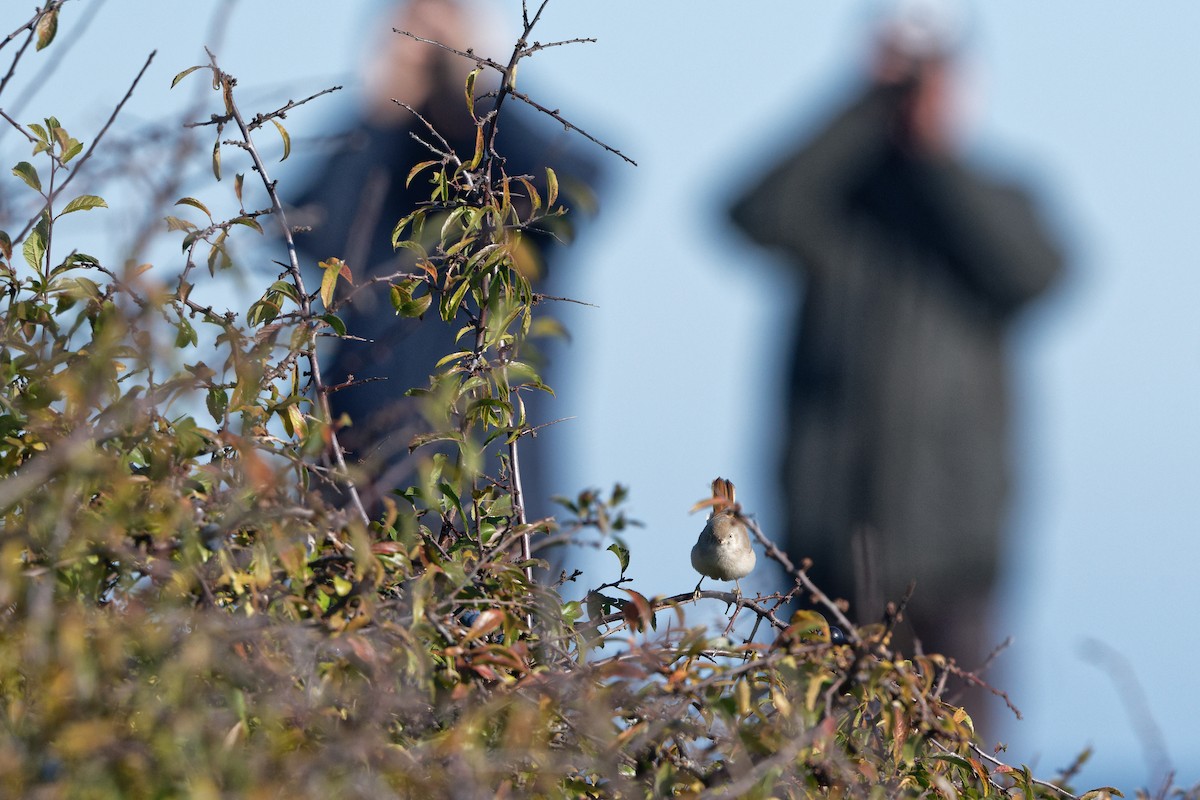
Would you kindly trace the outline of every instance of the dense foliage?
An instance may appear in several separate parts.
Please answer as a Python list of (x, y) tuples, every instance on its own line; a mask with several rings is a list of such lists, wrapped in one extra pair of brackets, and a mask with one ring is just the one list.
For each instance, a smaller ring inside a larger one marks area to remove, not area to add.
[[(796, 582), (781, 594), (752, 598), (706, 590), (753, 626), (748, 638), (688, 623), (694, 595), (646, 598), (620, 581), (591, 588), (584, 603), (563, 601), (560, 586), (585, 574), (534, 581), (544, 548), (587, 530), (608, 540), (624, 571), (631, 553), (622, 541), (624, 489), (580, 492), (555, 520), (527, 520), (520, 485), (520, 449), (532, 426), (523, 398), (545, 388), (529, 355), (543, 300), (516, 262), (524, 231), (566, 214), (555, 175), (510, 176), (492, 147), (505, 102), (523, 101), (514, 84), (518, 61), (541, 47), (529, 38), (542, 9), (524, 11), (524, 33), (507, 62), (478, 58), (464, 91), (479, 130), (475, 152), (431, 154), (408, 178), (429, 185), (429, 203), (396, 224), (393, 243), (412, 252), (411, 269), (390, 279), (394, 311), (454, 326), (460, 343), (419, 391), (427, 431), (412, 442), (420, 466), (374, 517), (358, 502), (356, 465), (346, 463), (321, 376), (318, 339), (348, 335), (338, 312), (356, 266), (334, 259), (301, 265), (264, 150), (287, 157), (292, 144), (281, 120), (297, 103), (250, 116), (217, 59), (181, 71), (175, 82), (210, 81), (214, 90), (200, 130), (212, 134), (212, 186), (179, 199), (165, 226), (183, 250), (179, 264), (104, 263), (62, 232), (64, 218), (107, 213), (103, 198), (72, 192), (71, 181), (94, 151), (56, 120), (6, 121), (29, 139), (30, 156), (14, 166), (0, 241), (0, 789), (5, 797), (712, 797), (1071, 796), (1064, 780), (1038, 782), (1026, 769), (1007, 766), (974, 740), (969, 713), (944, 699), (963, 672), (943, 656), (904, 657), (890, 646), (903, 603), (873, 627), (855, 629), (807, 577), (755, 531), (770, 557), (783, 562)], [(193, 288), (241, 266), (230, 250), (235, 237), (258, 237), (268, 228), (278, 275), (247, 308), (219, 308), (197, 300)], [(62, 2), (50, 0), (0, 45), (16, 67), (23, 53), (52, 45)], [(503, 77), (494, 91), (476, 88), (475, 77), (490, 70)], [(209, 211), (233, 202), (238, 212), (224, 218)], [(319, 285), (305, 285), (306, 268), (319, 269)], [(830, 618), (846, 633), (831, 640)]]

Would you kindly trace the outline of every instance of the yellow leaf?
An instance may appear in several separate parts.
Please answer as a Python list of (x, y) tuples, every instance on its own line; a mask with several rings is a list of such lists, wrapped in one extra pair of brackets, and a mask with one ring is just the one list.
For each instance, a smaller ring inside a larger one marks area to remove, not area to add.
[(296, 404), (292, 404), (287, 407), (287, 412), (291, 425), (296, 435), (301, 438), (307, 436), (307, 423), (303, 415)]
[(735, 690), (739, 715), (747, 715), (751, 712), (750, 695), (750, 689), (748, 680), (742, 679), (737, 682)]
[(815, 710), (817, 699), (824, 685), (824, 678), (829, 674), (823, 671), (811, 677), (807, 685), (806, 690), (805, 706), (810, 711)]

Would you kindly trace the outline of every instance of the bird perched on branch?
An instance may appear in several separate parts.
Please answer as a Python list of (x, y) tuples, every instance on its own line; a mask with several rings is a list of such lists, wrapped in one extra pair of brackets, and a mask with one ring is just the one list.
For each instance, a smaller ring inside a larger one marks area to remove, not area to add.
[(711, 505), (712, 510), (705, 526), (691, 552), (691, 564), (702, 576), (695, 590), (698, 595), (704, 576), (726, 581), (733, 580), (740, 596), (740, 579), (752, 571), (756, 562), (756, 556), (751, 544), (748, 528), (741, 515), (741, 507), (735, 502), (735, 486), (728, 480), (718, 477), (712, 483), (712, 498), (699, 505)]

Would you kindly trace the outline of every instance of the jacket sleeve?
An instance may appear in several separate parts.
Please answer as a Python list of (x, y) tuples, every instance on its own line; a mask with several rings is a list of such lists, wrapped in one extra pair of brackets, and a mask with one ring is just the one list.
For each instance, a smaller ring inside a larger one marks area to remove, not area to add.
[(903, 94), (899, 87), (873, 87), (851, 105), (838, 114), (805, 145), (775, 168), (733, 205), (731, 215), (735, 224), (754, 241), (764, 246), (777, 248), (800, 258), (808, 269), (818, 271), (832, 269), (839, 243), (849, 234), (852, 197), (855, 191), (886, 156), (892, 146), (892, 123)]
[(733, 222), (758, 244), (779, 249), (796, 258), (810, 273), (835, 272), (851, 238), (866, 232), (854, 219), (874, 219), (873, 230), (892, 231), (898, 238), (918, 241), (943, 257), (954, 278), (1003, 315), (1011, 313), (1046, 289), (1062, 270), (1062, 255), (1038, 218), (1031, 202), (1021, 190), (988, 181), (953, 159), (916, 154), (900, 146), (894, 129), (897, 116), (910, 86), (874, 86), (820, 130), (814, 138), (772, 170), (732, 207)]
[(1026, 193), (1016, 188), (987, 181), (951, 160), (919, 158), (910, 160), (910, 195), (927, 230), (958, 276), (1002, 313), (1011, 313), (1044, 291), (1062, 271), (1063, 259), (1059, 248), (1042, 223)]

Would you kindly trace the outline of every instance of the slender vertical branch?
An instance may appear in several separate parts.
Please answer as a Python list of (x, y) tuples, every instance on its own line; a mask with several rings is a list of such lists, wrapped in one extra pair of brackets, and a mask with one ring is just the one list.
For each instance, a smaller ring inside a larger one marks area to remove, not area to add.
[[(523, 527), (527, 522), (527, 515), (525, 507), (518, 447), (520, 436), (512, 436), (508, 446), (509, 450), (510, 469), (512, 476), (512, 499), (514, 523), (519, 527)], [(521, 552), (523, 561), (528, 562), (532, 557), (530, 536), (527, 531), (521, 534)], [(533, 567), (527, 564), (525, 568), (526, 577), (531, 583), (533, 579)], [(523, 418), (523, 401), (517, 396), (517, 402), (521, 407)]]
[(305, 287), (293, 234), (278, 194), (275, 182), (270, 178), (265, 165), (255, 145), (249, 128), (232, 97), (233, 78), (219, 70), (214, 53), (209, 51), (212, 69), (225, 93), (228, 103), (228, 112), (238, 127), (246, 150), (249, 154), (271, 201), (273, 210), (284, 238), (288, 255), (287, 271), (298, 293), (302, 322), (308, 333), (306, 358), (309, 367), (313, 390), (324, 422), (329, 425), (330, 439), (329, 448), (354, 509), (364, 524), (369, 523), (369, 518), (356, 487), (350, 476), (343, 449), (333, 428), (331, 407), (312, 335), (312, 311), (310, 297)]

